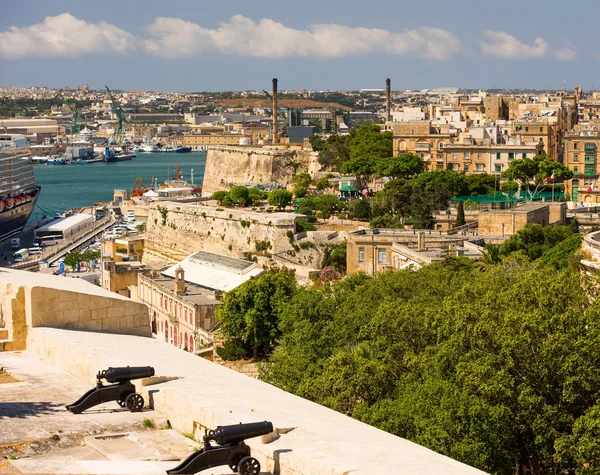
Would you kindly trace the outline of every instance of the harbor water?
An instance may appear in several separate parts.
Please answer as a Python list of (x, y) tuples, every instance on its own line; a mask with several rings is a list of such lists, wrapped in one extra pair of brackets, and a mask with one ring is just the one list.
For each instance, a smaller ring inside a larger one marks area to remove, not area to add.
[(153, 175), (157, 184), (162, 184), (165, 180), (175, 178), (175, 163), (179, 161), (179, 169), (185, 180), (192, 182), (191, 170), (193, 169), (193, 183), (200, 186), (203, 180), (206, 161), (206, 152), (177, 154), (171, 153), (140, 153), (134, 160), (107, 163), (101, 162), (84, 164), (56, 165), (35, 165), (34, 171), (37, 184), (42, 186), (41, 195), (29, 220), (29, 225), (36, 223), (45, 215), (52, 216), (56, 213), (61, 213), (68, 209), (92, 205), (97, 202), (107, 202), (112, 200), (114, 189), (124, 189), (130, 192), (137, 177), (143, 178), (143, 185), (149, 187)]

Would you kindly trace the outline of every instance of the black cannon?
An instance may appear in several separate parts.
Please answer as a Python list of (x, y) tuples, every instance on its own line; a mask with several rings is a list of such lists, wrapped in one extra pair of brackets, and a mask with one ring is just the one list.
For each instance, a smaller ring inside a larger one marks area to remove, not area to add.
[[(85, 410), (100, 404), (111, 401), (117, 401), (120, 407), (125, 407), (132, 412), (138, 412), (142, 410), (144, 405), (144, 400), (142, 396), (135, 392), (135, 387), (130, 380), (144, 378), (153, 376), (155, 372), (153, 367), (111, 367), (97, 373), (97, 383), (96, 387), (88, 391), (74, 403), (66, 406), (69, 411), (75, 414), (79, 414)], [(101, 383), (103, 378), (109, 383), (115, 383), (106, 386)]]
[[(166, 473), (170, 475), (181, 474), (193, 474), (217, 466), (228, 465), (232, 471), (238, 472), (242, 475), (258, 475), (260, 471), (260, 464), (251, 454), (250, 448), (244, 443), (245, 439), (261, 436), (273, 432), (273, 426), (271, 422), (264, 421), (252, 423), (224, 426), (219, 426), (214, 430), (209, 431), (203, 438), (204, 446), (201, 450), (195, 452), (189, 456), (180, 464)], [(219, 446), (211, 446), (210, 441), (215, 442)]]

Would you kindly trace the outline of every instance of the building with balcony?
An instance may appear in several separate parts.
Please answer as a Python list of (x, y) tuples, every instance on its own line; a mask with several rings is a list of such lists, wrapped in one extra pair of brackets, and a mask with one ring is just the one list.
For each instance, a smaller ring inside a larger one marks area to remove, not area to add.
[(444, 147), (454, 141), (458, 134), (458, 130), (447, 124), (435, 128), (430, 121), (407, 121), (393, 123), (393, 152), (394, 156), (404, 153), (413, 153), (419, 156), (424, 160), (427, 171), (444, 169)]
[[(587, 129), (589, 130), (574, 131), (566, 134), (563, 141), (564, 151), (564, 165), (573, 171), (574, 175), (572, 179), (565, 181), (565, 192), (570, 196), (573, 201), (584, 201), (588, 203), (600, 203), (600, 199), (596, 201), (600, 196), (596, 197), (598, 183), (597, 181), (600, 174), (598, 167), (598, 151), (600, 148), (600, 129)], [(585, 200), (580, 197), (581, 191), (586, 193)]]

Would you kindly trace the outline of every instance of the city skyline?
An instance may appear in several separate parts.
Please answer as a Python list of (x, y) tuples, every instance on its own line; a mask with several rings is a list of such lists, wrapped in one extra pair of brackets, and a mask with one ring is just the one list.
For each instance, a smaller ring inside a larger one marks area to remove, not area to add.
[(144, 89), (162, 91), (201, 91), (261, 89), (268, 86), (271, 77), (279, 77), (282, 89), (333, 89), (350, 90), (383, 86), (383, 79), (390, 76), (395, 90), (441, 87), (484, 88), (562, 88), (565, 80), (570, 88), (577, 84), (586, 89), (597, 89), (593, 77), (600, 67), (600, 49), (595, 49), (591, 30), (587, 28), (565, 28), (572, 20), (583, 27), (587, 22), (583, 13), (599, 9), (592, 1), (579, 0), (567, 11), (556, 2), (529, 1), (526, 5), (508, 0), (493, 10), (481, 8), (480, 3), (468, 0), (452, 5), (436, 0), (430, 2), (427, 11), (407, 10), (409, 3), (382, 1), (375, 10), (369, 5), (353, 2), (326, 4), (310, 1), (297, 5), (283, 5), (267, 0), (250, 6), (238, 0), (221, 5), (192, 4), (175, 0), (167, 4), (155, 2), (105, 2), (100, 5), (64, 1), (51, 4), (32, 0), (6, 10), (0, 21), (0, 58), (4, 64), (0, 86), (22, 86), (75, 87), (87, 81), (94, 90), (110, 83), (115, 89)]

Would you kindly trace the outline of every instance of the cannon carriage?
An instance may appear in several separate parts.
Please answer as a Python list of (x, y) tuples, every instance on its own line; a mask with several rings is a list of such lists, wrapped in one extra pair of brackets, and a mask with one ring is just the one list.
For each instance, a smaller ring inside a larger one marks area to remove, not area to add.
[[(244, 443), (245, 439), (261, 436), (273, 432), (273, 426), (271, 422), (259, 422), (225, 426), (219, 426), (214, 430), (209, 431), (203, 438), (204, 447), (190, 455), (180, 464), (166, 473), (170, 475), (185, 474), (193, 474), (212, 467), (228, 465), (231, 470), (242, 475), (258, 475), (260, 471), (260, 463), (251, 454), (250, 447)], [(218, 446), (210, 445), (213, 440)]]
[[(144, 406), (144, 400), (141, 394), (136, 393), (135, 387), (130, 380), (146, 378), (154, 376), (155, 372), (153, 367), (111, 367), (97, 373), (97, 383), (96, 387), (88, 391), (76, 401), (65, 407), (71, 412), (75, 414), (79, 414), (88, 409), (95, 406), (106, 402), (115, 401), (122, 407), (129, 409), (132, 412), (138, 412), (142, 410)], [(112, 384), (106, 385), (102, 384), (103, 379)]]

